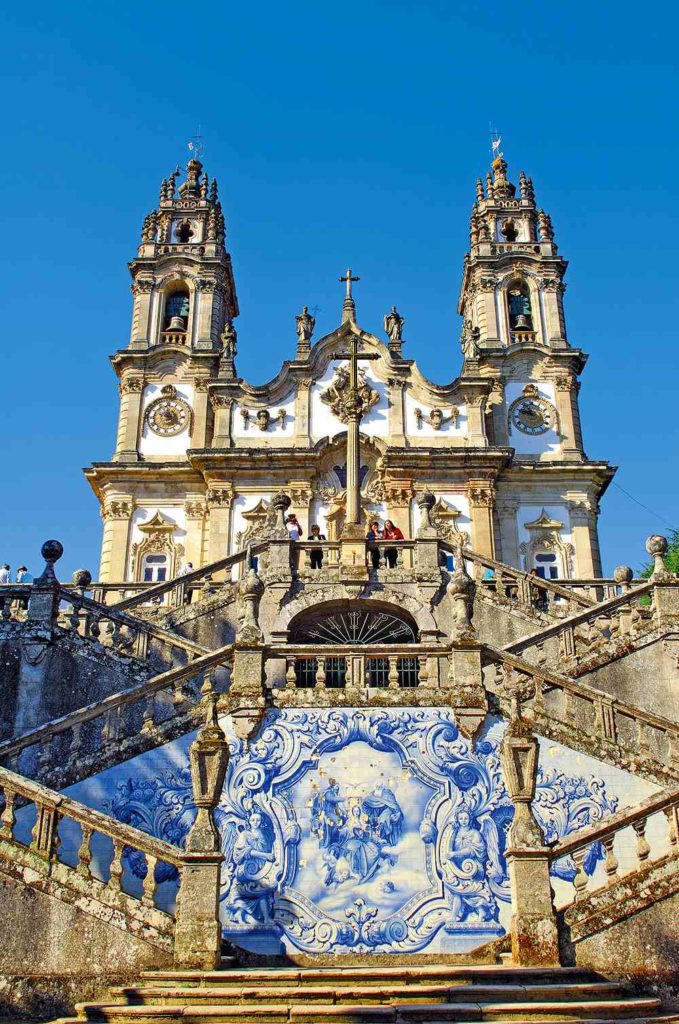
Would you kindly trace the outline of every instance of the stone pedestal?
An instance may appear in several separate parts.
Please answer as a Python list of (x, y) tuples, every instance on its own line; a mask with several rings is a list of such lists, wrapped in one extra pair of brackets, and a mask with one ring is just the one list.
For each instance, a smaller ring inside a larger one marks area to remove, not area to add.
[(452, 688), (451, 704), (459, 730), (466, 737), (472, 740), (484, 722), (489, 709), (482, 675), (481, 656), (482, 646), (475, 643), (456, 643), (451, 650), (449, 668), (448, 686)]
[(340, 541), (340, 570), (342, 579), (346, 578), (352, 581), (368, 580), (366, 532), (360, 523), (344, 524)]

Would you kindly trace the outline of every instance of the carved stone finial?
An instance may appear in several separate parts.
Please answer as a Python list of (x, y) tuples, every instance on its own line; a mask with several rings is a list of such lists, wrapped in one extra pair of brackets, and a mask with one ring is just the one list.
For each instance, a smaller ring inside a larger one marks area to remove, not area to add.
[(554, 233), (551, 218), (544, 210), (538, 210), (538, 223), (541, 241), (554, 241)]
[(291, 499), (284, 491), (279, 491), (273, 497), (271, 503), (276, 513), (276, 524), (274, 530), (275, 539), (289, 539), (289, 535), (285, 521), (285, 515), (291, 504)]
[(617, 567), (616, 567), (613, 573), (613, 578), (618, 585), (620, 585), (623, 591), (628, 590), (630, 584), (633, 579), (634, 575), (632, 568), (628, 566), (622, 565)]
[(236, 638), (238, 642), (246, 644), (257, 644), (262, 642), (263, 634), (258, 621), (258, 614), (259, 602), (265, 588), (254, 567), (251, 565), (241, 585), (241, 592), (244, 604), (244, 617)]
[(476, 182), (476, 198), (478, 202), (484, 201), (485, 196), (482, 179), (479, 177)]
[(664, 559), (668, 546), (667, 538), (662, 535), (650, 535), (646, 542), (646, 551), (654, 558), (654, 568), (651, 576), (651, 580), (658, 581), (670, 579), (672, 575), (667, 569)]
[(43, 573), (36, 579), (35, 583), (46, 584), (56, 583), (57, 579), (54, 570), (54, 565), (62, 556), (64, 551), (63, 546), (58, 540), (47, 540), (42, 546), (41, 553), (46, 563)]
[(80, 569), (73, 572), (72, 577), (72, 581), (73, 585), (83, 590), (90, 586), (92, 582), (92, 575), (87, 569)]
[(436, 503), (436, 497), (431, 491), (424, 491), (416, 498), (417, 504), (421, 514), (421, 519), (417, 534), (418, 538), (422, 538), (437, 537), (437, 532), (435, 527), (431, 521), (431, 512)]
[(476, 584), (467, 572), (462, 554), (463, 541), (461, 537), (455, 558), (455, 569), (448, 585), (448, 592), (453, 600), (454, 618), (452, 633), (455, 640), (472, 640), (475, 636), (475, 631), (472, 624)]

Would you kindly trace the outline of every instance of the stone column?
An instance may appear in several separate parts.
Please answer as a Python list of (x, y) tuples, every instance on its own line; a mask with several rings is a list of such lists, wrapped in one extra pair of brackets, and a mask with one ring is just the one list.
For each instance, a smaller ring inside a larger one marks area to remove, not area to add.
[(601, 567), (596, 529), (597, 517), (592, 508), (591, 499), (587, 496), (578, 496), (577, 499), (567, 501), (575, 561), (574, 572), (576, 578), (592, 579), (601, 577)]
[(134, 510), (133, 502), (129, 496), (111, 497), (107, 495), (101, 513), (104, 524), (99, 577), (99, 582), (119, 582), (126, 581), (128, 576), (128, 564), (130, 523)]
[(538, 761), (539, 745), (527, 721), (521, 718), (517, 700), (513, 700), (513, 714), (500, 746), (500, 758), (506, 786), (515, 810), (515, 815), (508, 837), (507, 858), (512, 898), (511, 942), (513, 962), (516, 966), (537, 967), (560, 966), (558, 932), (549, 872), (550, 854), (541, 829), (533, 814), (531, 804), (535, 795)]
[(194, 802), (197, 808), (197, 817), (187, 837), (177, 902), (174, 953), (175, 966), (187, 969), (213, 970), (219, 967), (221, 958), (221, 927), (219, 919), (220, 872), (223, 857), (220, 848), (220, 837), (214, 819), (214, 811), (220, 799), (226, 773), (229, 755), (226, 739), (217, 719), (217, 694), (210, 694), (206, 722), (190, 749), (191, 772)]
[(566, 341), (565, 322), (563, 314), (562, 296), (566, 286), (562, 282), (555, 279), (544, 280), (542, 291), (547, 331), (547, 344), (553, 344), (557, 347), (564, 347)]
[(231, 483), (223, 486), (215, 485), (207, 491), (207, 505), (209, 518), (208, 535), (207, 562), (208, 564), (226, 557), (229, 553), (231, 525), (232, 506), (235, 495)]
[(483, 330), (483, 342), (491, 346), (501, 340), (500, 326), (498, 322), (496, 299), (496, 282), (494, 278), (482, 278), (479, 282), (480, 291), (476, 299), (476, 306), (479, 323)]
[(198, 315), (194, 319), (195, 328), (194, 347), (203, 350), (212, 348), (212, 315), (213, 295), (216, 285), (214, 280), (200, 279), (197, 283), (198, 287), (193, 295), (193, 299), (198, 305)]
[(555, 398), (559, 421), (560, 432), (562, 439), (562, 454), (564, 458), (572, 460), (582, 461), (584, 457), (580, 421), (577, 402), (579, 383), (572, 375), (562, 375), (555, 380)]
[(196, 377), (193, 381), (194, 391), (193, 414), (193, 426), (190, 444), (192, 448), (202, 449), (207, 448), (209, 443), (208, 430), (209, 396), (208, 392), (210, 380), (205, 377)]
[(302, 447), (309, 447), (311, 443), (310, 426), (310, 397), (313, 381), (310, 377), (297, 380), (297, 390), (295, 400), (295, 445)]
[(468, 479), (467, 491), (470, 507), (470, 514), (472, 529), (472, 547), (477, 553), (491, 558), (495, 558), (494, 547), (493, 511), (495, 496), (495, 489), (492, 481), (484, 479)]
[(130, 462), (138, 460), (138, 448), (141, 431), (141, 410), (144, 385), (143, 377), (135, 374), (125, 374), (120, 382), (119, 391), (121, 399), (116, 449), (114, 456), (114, 461)]
[(130, 344), (130, 349), (144, 349), (148, 347), (149, 343), (151, 312), (151, 298), (153, 287), (153, 280), (137, 280), (132, 284), (131, 289), (134, 298)]
[(232, 447), (231, 431), (231, 419), (232, 409), (234, 402), (231, 397), (220, 395), (210, 392), (210, 400), (214, 413), (214, 426), (212, 444), (212, 448), (228, 448)]
[(406, 442), (405, 435), (405, 421), (404, 398), (406, 382), (399, 378), (390, 378), (388, 382), (389, 386), (389, 420), (390, 444), (403, 446)]

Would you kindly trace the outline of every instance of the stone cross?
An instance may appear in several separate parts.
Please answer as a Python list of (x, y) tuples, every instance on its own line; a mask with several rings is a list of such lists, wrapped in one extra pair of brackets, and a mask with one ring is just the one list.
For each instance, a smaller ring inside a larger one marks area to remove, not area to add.
[(352, 283), (360, 280), (359, 276), (352, 276), (352, 269), (348, 268), (345, 275), (340, 277), (339, 281), (346, 284), (346, 293), (343, 305), (342, 314), (342, 323), (349, 321), (355, 321), (356, 317), (356, 309), (352, 293)]
[[(363, 352), (358, 351), (359, 338), (353, 334), (348, 340), (348, 355), (333, 352), (332, 359), (349, 359), (349, 387), (346, 393), (344, 405), (347, 421), (347, 492), (345, 526), (357, 526), (360, 522), (360, 444), (359, 429), (364, 409), (364, 403), (358, 387), (358, 359), (373, 360), (380, 358), (377, 353)], [(350, 297), (350, 284), (352, 279), (350, 269), (347, 273), (347, 293)]]

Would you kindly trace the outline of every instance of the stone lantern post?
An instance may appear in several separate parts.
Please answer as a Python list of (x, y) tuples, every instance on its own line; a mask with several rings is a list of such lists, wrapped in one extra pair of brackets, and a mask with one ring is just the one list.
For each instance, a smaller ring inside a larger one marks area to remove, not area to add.
[(210, 694), (205, 724), (199, 732), (190, 749), (190, 759), (193, 796), (197, 809), (196, 819), (187, 837), (179, 890), (176, 917), (174, 957), (176, 965), (184, 968), (211, 970), (219, 966), (221, 955), (221, 927), (219, 919), (220, 870), (223, 857), (220, 847), (220, 837), (214, 821), (214, 811), (220, 799), (228, 764), (228, 747), (225, 736), (217, 720), (217, 694)]
[(507, 858), (512, 896), (511, 944), (514, 963), (519, 966), (560, 966), (558, 933), (549, 873), (550, 865), (550, 854), (541, 829), (533, 814), (531, 804), (535, 794), (538, 762), (539, 744), (529, 725), (522, 717), (516, 696), (513, 700), (512, 719), (507, 728), (500, 747), (500, 756), (506, 786), (515, 809), (515, 814), (508, 838)]

